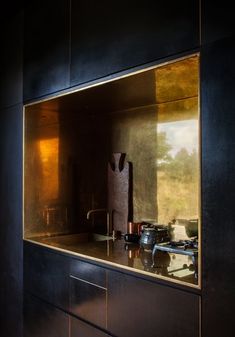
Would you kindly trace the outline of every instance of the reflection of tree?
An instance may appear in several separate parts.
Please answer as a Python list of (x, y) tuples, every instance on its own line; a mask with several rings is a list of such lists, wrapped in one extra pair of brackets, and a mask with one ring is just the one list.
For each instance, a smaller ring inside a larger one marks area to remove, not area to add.
[(159, 132), (157, 135), (157, 141), (158, 147), (157, 151), (158, 157), (158, 161), (163, 162), (163, 161), (166, 162), (170, 160), (171, 158), (169, 152), (172, 148), (170, 144), (167, 142), (166, 133), (167, 132)]
[(171, 156), (170, 152), (172, 148), (168, 142), (165, 132), (158, 132), (158, 150), (157, 148), (158, 155), (157, 176), (158, 186), (157, 190), (158, 196), (158, 201), (159, 221), (164, 222), (168, 222), (170, 219), (179, 217), (188, 218), (197, 216), (198, 208), (198, 152), (194, 149), (190, 154), (186, 148), (180, 148), (174, 157)]
[(181, 148), (177, 153), (174, 158), (168, 153), (172, 148), (170, 144), (167, 142), (166, 133), (164, 132), (159, 132), (158, 135), (158, 170), (163, 171), (168, 174), (171, 179), (175, 179), (183, 181), (190, 181), (197, 176), (197, 169), (196, 171), (198, 160), (198, 155), (195, 148), (192, 153), (188, 153), (187, 149)]

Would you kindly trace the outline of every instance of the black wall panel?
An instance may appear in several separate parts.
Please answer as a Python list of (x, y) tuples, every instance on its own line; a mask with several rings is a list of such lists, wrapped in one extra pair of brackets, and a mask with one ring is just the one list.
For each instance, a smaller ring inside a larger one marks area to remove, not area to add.
[(199, 2), (195, 0), (182, 0), (178, 1), (170, 0), (161, 2), (157, 1), (134, 2), (132, 1), (108, 1), (104, 0), (100, 1), (91, 0), (83, 1), (72, 0), (71, 17), (71, 85), (73, 85), (92, 80), (132, 67), (152, 61), (156, 59), (192, 49), (199, 46)]
[(206, 44), (235, 34), (234, 15), (234, 11), (232, 7), (232, 2), (229, 0), (222, 1), (218, 0), (201, 0), (201, 11), (202, 33), (202, 44)]
[(22, 78), (23, 74), (22, 64), (23, 56), (23, 11), (14, 16), (4, 23), (4, 25), (0, 26), (0, 41), (1, 45), (0, 62), (0, 109), (14, 105), (22, 102), (22, 98), (23, 82)]
[(0, 169), (0, 199), (1, 203), (0, 210), (0, 280), (0, 315), (1, 319), (0, 324), (0, 329), (1, 337), (21, 337), (22, 331), (22, 278), (22, 267), (23, 263), (22, 244), (22, 105), (19, 104), (14, 106), (0, 110), (0, 156), (1, 160)]
[(235, 157), (234, 153), (235, 141), (235, 105), (234, 94), (235, 72), (235, 38), (230, 38), (203, 47), (201, 57), (201, 83), (202, 117), (202, 197), (203, 249), (202, 253), (203, 263), (202, 267), (203, 275), (203, 295), (202, 318), (203, 337), (211, 336), (216, 337), (226, 336), (227, 337), (234, 336), (233, 319), (235, 308), (235, 284), (234, 280), (235, 270), (235, 252), (234, 248), (235, 226), (234, 208), (235, 194)]
[(22, 337), (22, 289), (23, 285), (22, 266), (23, 262), (22, 251), (22, 103), (22, 77), (23, 71), (22, 67), (23, 43), (23, 12), (18, 12), (13, 10), (14, 15), (10, 15), (10, 11), (5, 11), (4, 5), (1, 9), (0, 36), (1, 45), (0, 62), (0, 171), (0, 199), (1, 203), (0, 210), (0, 293), (0, 331), (1, 337)]
[(69, 24), (70, 15), (69, 12), (69, 0), (59, 0), (41, 1), (37, 0), (32, 2), (25, 10), (24, 46), (24, 101), (28, 100), (61, 90), (69, 86), (69, 45), (70, 41), (69, 32), (70, 31)]

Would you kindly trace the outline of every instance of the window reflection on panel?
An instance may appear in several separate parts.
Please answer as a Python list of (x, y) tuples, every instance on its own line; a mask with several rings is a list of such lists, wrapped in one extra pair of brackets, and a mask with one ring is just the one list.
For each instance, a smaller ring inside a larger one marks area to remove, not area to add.
[(166, 223), (175, 218), (184, 218), (188, 219), (198, 217), (198, 183), (199, 175), (198, 148), (198, 119), (188, 119), (188, 115), (184, 117), (184, 111), (182, 108), (181, 120), (175, 121), (170, 121), (163, 123), (158, 123), (157, 128), (158, 151), (157, 160), (157, 184), (158, 206), (158, 222)]
[(198, 219), (199, 199), (199, 127), (198, 100), (198, 58), (195, 57), (163, 67), (156, 70), (157, 114), (158, 121), (156, 126), (157, 138), (157, 206), (158, 222), (166, 224), (175, 219), (187, 220), (192, 219)]

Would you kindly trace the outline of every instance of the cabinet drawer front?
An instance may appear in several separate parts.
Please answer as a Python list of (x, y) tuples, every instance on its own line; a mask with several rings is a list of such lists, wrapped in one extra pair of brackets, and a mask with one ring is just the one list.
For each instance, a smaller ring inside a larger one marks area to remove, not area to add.
[(70, 312), (94, 324), (103, 328), (107, 328), (107, 289), (105, 288), (77, 278), (70, 276)]
[(179, 290), (173, 288), (133, 277), (116, 272), (109, 272), (108, 277), (108, 330), (112, 332), (115, 336), (126, 337), (134, 336), (135, 337), (168, 337), (172, 336), (177, 337), (199, 337), (199, 314), (200, 298), (198, 295)]
[(78, 278), (106, 288), (106, 271), (104, 268), (85, 262), (74, 259), (71, 259), (70, 266), (70, 274)]
[(24, 337), (69, 337), (69, 315), (51, 305), (48, 304), (38, 299), (31, 295), (25, 294), (24, 299)]
[(25, 290), (38, 297), (62, 309), (67, 310), (69, 306), (69, 258), (53, 252), (45, 248), (32, 244), (25, 243), (24, 244), (24, 286)]
[(108, 337), (108, 334), (100, 330), (95, 328), (90, 325), (85, 323), (80, 320), (73, 317), (70, 317), (70, 330), (71, 332), (70, 337)]

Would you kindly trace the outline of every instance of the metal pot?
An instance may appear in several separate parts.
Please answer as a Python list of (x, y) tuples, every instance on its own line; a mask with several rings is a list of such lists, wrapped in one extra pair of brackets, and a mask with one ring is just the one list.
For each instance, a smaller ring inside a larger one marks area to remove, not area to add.
[(140, 240), (140, 244), (143, 248), (151, 250), (156, 242), (157, 231), (154, 227), (146, 225), (147, 226), (143, 226), (143, 228)]
[(140, 240), (140, 246), (147, 250), (152, 250), (155, 243), (164, 242), (164, 241), (168, 241), (169, 239), (168, 231), (166, 227), (159, 225), (144, 224), (142, 227), (142, 232)]

